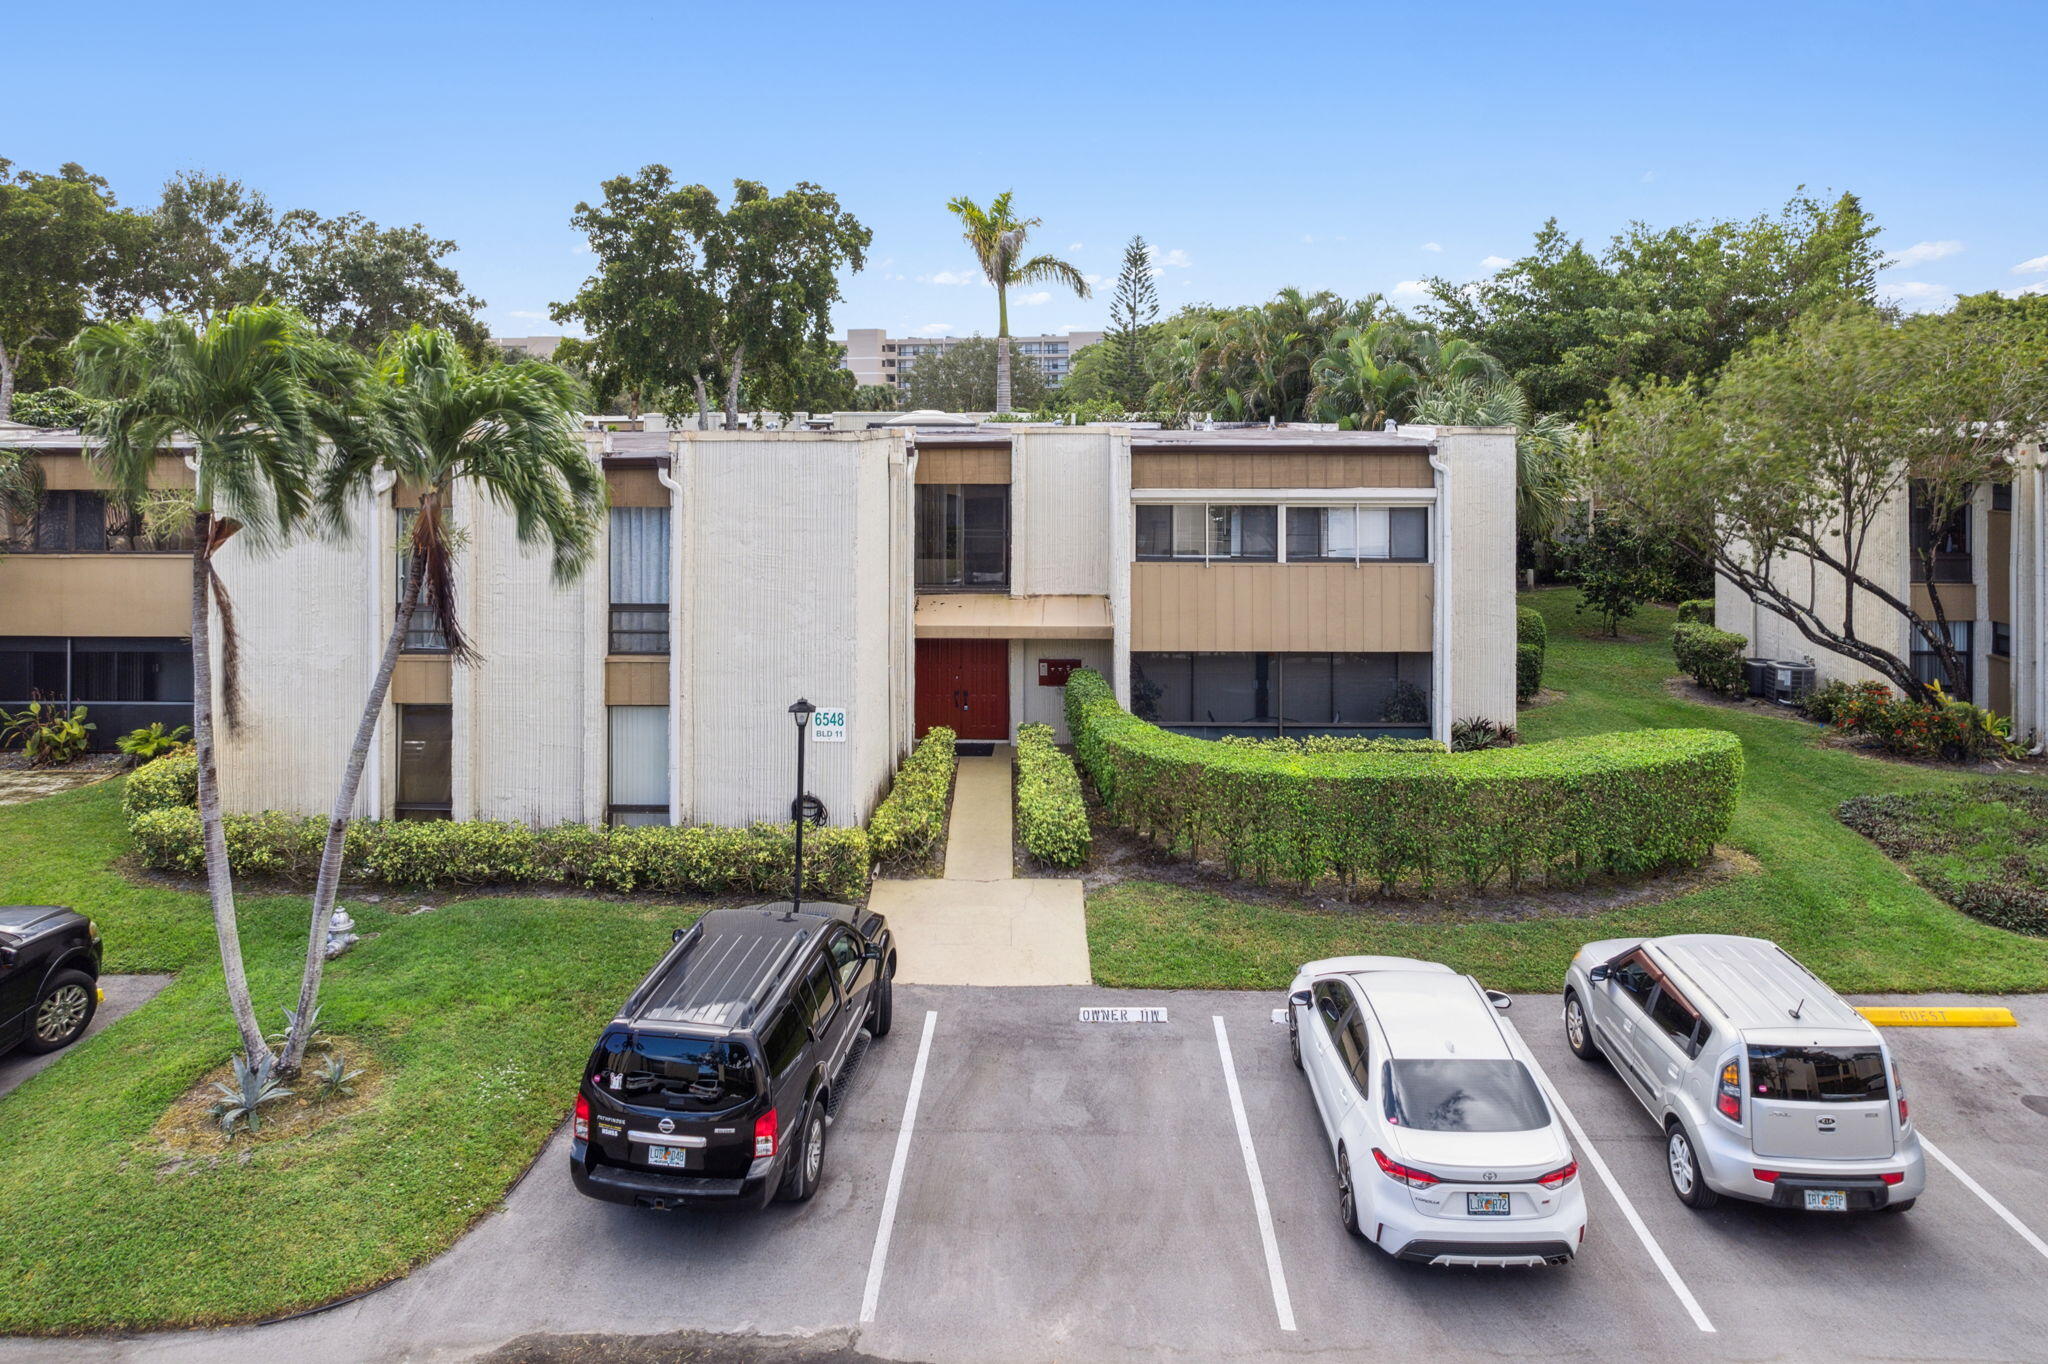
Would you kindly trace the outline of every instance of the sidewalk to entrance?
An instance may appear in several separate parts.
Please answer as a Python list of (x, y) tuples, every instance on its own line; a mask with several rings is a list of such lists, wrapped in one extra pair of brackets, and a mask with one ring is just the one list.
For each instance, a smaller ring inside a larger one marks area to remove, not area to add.
[(1010, 752), (1000, 746), (994, 756), (963, 759), (958, 763), (943, 879), (876, 880), (871, 893), (870, 905), (888, 918), (899, 946), (898, 980), (907, 984), (1011, 986), (1087, 984), (1093, 981), (1086, 939), (1083, 887), (1079, 879), (1015, 877), (1012, 833), (1013, 793)]

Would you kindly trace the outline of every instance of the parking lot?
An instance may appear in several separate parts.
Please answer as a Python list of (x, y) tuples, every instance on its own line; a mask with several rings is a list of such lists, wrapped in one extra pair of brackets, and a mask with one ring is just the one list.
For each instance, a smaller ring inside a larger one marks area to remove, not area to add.
[[(9, 1342), (0, 1358), (327, 1359), (456, 1357), (537, 1333), (649, 1334), (691, 1329), (770, 1335), (846, 1332), (867, 1355), (936, 1361), (1125, 1358), (1247, 1359), (1344, 1351), (1507, 1357), (2040, 1359), (2048, 1322), (2048, 1224), (2048, 1000), (2016, 1000), (2020, 1029), (1893, 1029), (1917, 1123), (1934, 1148), (1926, 1196), (1906, 1215), (1826, 1219), (1732, 1203), (1693, 1213), (1669, 1194), (1660, 1136), (1615, 1076), (1565, 1050), (1552, 997), (1519, 997), (1510, 1013), (1572, 1118), (1591, 1213), (1587, 1245), (1575, 1264), (1551, 1270), (1456, 1271), (1398, 1264), (1343, 1232), (1315, 1110), (1267, 994), (901, 987), (895, 1033), (872, 1048), (832, 1134), (825, 1186), (813, 1203), (749, 1216), (668, 1216), (591, 1202), (570, 1188), (560, 1136), (505, 1206), (446, 1256), (390, 1288), (333, 1311), (278, 1326), (120, 1342)], [(1164, 1007), (1167, 1023), (1078, 1023), (1077, 1009), (1093, 1005)], [(1233, 1073), (1259, 1175), (1256, 1197), (1231, 1091)]]

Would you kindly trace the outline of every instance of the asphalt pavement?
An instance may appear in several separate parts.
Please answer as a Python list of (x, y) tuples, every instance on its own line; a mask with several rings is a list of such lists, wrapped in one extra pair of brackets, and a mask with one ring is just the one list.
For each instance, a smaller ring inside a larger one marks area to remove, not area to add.
[[(663, 1215), (584, 1200), (570, 1186), (561, 1134), (503, 1208), (446, 1255), (392, 1286), (334, 1310), (274, 1326), (114, 1340), (0, 1342), (0, 1360), (384, 1360), (891, 1359), (947, 1361), (1352, 1358), (1913, 1359), (2040, 1360), (2048, 1325), (2048, 997), (2010, 999), (2021, 1028), (1891, 1030), (1921, 1133), (1940, 1151), (1921, 1202), (1905, 1215), (1823, 1218), (1729, 1203), (1694, 1213), (1670, 1195), (1657, 1129), (1614, 1074), (1565, 1050), (1553, 997), (1519, 997), (1510, 1013), (1575, 1122), (1590, 1214), (1587, 1246), (1573, 1265), (1540, 1270), (1460, 1271), (1399, 1264), (1341, 1231), (1330, 1164), (1304, 1080), (1290, 1064), (1278, 993), (1112, 991), (1090, 987), (991, 989), (900, 986), (894, 1034), (872, 1047), (831, 1135), (824, 1186), (811, 1204), (750, 1215)], [(1078, 1022), (1088, 1006), (1165, 1009), (1166, 1022)]]
[(140, 1007), (170, 983), (173, 977), (167, 974), (102, 975), (98, 982), (105, 996), (83, 1036), (64, 1051), (37, 1055), (18, 1049), (0, 1056), (0, 1096), (5, 1096), (35, 1074), (48, 1067), (120, 1018)]

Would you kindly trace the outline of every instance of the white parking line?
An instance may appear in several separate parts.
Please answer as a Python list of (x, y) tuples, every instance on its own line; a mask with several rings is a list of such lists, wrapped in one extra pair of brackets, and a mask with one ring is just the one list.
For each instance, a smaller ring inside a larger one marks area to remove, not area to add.
[[(1716, 1333), (1716, 1329), (1653, 1236), (1630, 1200), (1541, 1066), (1530, 1051), (1529, 1062), (1539, 1081), (1564, 1120), (1580, 1150), (1618, 1205), (1651, 1259), (1701, 1332)], [(1512, 1021), (1503, 1017), (1501, 1022), (1520, 1037)]]
[(1924, 1150), (1959, 1180), (2042, 1256), (2048, 1259), (2048, 1243), (2028, 1227), (1973, 1178), (1964, 1171), (1922, 1133), (1921, 1144)]
[(1263, 1180), (1251, 1136), (1224, 1021), (1221, 1015), (1212, 1015), (1220, 1058), (1241, 1151), (1251, 1188), (1279, 1329), (1291, 1332), (1297, 1330)]
[(903, 1117), (888, 1178), (880, 1222), (870, 1260), (859, 1319), (862, 1324), (874, 1321), (903, 1180), (937, 1017), (936, 1011), (928, 1010), (906, 1100)]

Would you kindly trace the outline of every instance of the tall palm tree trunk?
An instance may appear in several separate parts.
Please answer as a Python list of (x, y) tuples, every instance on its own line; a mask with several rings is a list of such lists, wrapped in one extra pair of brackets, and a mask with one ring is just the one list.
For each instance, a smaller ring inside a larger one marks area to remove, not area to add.
[(1000, 414), (1010, 414), (1012, 399), (1010, 337), (1008, 329), (1006, 289), (998, 284), (999, 316), (999, 332), (997, 340), (996, 375), (996, 412)]
[(214, 722), (211, 611), (212, 557), (215, 547), (215, 520), (203, 513), (196, 520), (192, 567), (191, 621), (194, 700), (193, 726), (197, 766), (197, 798), (202, 829), (207, 886), (230, 1006), (248, 1061), (259, 1068), (272, 1058), (255, 1015), (242, 957), (217, 773)]
[(313, 1030), (315, 1006), (323, 979), (327, 936), (332, 922), (343, 864), (346, 835), (366, 764), (400, 653), (421, 596), (424, 555), (409, 555), (405, 586), (361, 717), (332, 810), (317, 875), (312, 905), (307, 953), (298, 1002), (280, 1069), (290, 1075), (300, 1067)]

